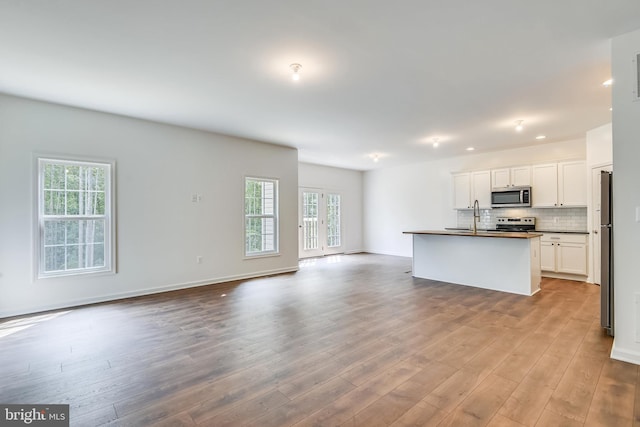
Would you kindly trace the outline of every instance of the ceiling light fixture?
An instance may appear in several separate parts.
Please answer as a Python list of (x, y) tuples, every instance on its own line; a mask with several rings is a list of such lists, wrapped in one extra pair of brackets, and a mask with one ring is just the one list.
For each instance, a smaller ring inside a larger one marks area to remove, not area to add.
[(379, 161), (379, 157), (378, 154), (375, 154), (371, 157), (373, 157), (373, 161), (377, 163)]
[(298, 81), (300, 80), (300, 76), (299, 71), (302, 67), (301, 64), (297, 63), (292, 63), (290, 66), (290, 67), (293, 72), (292, 76), (291, 77), (293, 81)]
[(602, 83), (602, 85), (606, 87), (610, 87), (613, 83), (613, 79), (609, 79), (607, 80)]
[(517, 120), (515, 129), (517, 132), (521, 132), (524, 128), (523, 127), (523, 120)]
[(468, 151), (473, 151), (476, 149), (473, 147), (469, 147), (465, 149)]
[(546, 136), (544, 135), (539, 135), (534, 138), (537, 140), (542, 140), (546, 138)]
[(435, 137), (433, 139), (433, 148), (437, 148), (439, 145), (439, 138)]

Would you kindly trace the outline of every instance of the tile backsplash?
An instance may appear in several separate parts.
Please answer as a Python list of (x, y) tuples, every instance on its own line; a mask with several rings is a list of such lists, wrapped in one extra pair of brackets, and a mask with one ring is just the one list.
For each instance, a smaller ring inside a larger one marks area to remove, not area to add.
[[(476, 227), (483, 229), (492, 229), (496, 227), (497, 217), (536, 217), (536, 230), (551, 231), (587, 231), (587, 207), (581, 208), (518, 208), (480, 209), (480, 220)], [(469, 210), (457, 210), (457, 227), (464, 228), (471, 228), (473, 223), (473, 211)]]

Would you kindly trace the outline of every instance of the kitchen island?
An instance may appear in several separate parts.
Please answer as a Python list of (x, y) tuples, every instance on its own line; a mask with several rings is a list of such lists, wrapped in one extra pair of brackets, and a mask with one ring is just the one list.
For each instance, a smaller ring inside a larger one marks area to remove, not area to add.
[(407, 231), (403, 234), (413, 234), (413, 276), (415, 277), (524, 295), (532, 295), (540, 290), (541, 273), (540, 262), (540, 233), (512, 232), (503, 232), (447, 230), (438, 231), (425, 230), (421, 231)]

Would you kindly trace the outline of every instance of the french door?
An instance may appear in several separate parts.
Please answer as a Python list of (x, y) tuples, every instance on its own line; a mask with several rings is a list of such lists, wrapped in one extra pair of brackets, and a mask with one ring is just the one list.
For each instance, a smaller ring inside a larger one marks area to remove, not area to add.
[(343, 252), (342, 211), (342, 204), (341, 195), (336, 192), (332, 192), (321, 189), (301, 188), (299, 192), (299, 257), (304, 258), (320, 256)]

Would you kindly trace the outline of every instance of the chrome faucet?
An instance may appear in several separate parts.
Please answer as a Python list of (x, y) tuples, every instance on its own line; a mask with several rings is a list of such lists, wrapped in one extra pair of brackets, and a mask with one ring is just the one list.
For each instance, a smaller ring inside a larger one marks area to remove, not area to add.
[(477, 222), (480, 218), (480, 214), (479, 203), (477, 199), (474, 201), (473, 208), (473, 234), (477, 234)]

